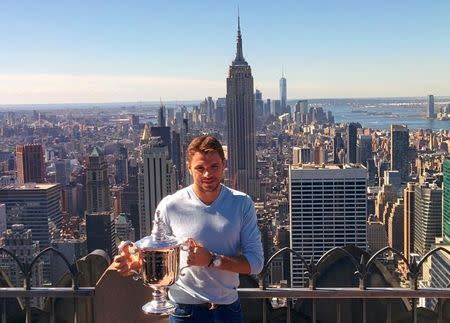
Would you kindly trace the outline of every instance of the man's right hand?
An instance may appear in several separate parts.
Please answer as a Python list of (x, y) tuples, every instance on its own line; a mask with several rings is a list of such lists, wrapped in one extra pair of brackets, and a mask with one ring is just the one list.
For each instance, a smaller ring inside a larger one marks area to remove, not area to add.
[(120, 252), (120, 254), (114, 257), (113, 266), (121, 276), (129, 276), (137, 272), (140, 272), (142, 261), (141, 253), (138, 248), (133, 245), (125, 245)]

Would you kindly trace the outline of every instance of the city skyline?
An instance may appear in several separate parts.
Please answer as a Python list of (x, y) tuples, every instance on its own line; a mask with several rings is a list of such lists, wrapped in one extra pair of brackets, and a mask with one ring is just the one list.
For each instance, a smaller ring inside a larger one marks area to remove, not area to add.
[[(234, 34), (237, 17), (237, 4), (201, 2), (168, 4), (137, 2), (129, 4), (103, 2), (75, 4), (65, 2), (31, 3), (7, 2), (0, 3), (0, 15), (6, 48), (0, 56), (0, 104), (25, 104), (157, 101), (160, 97), (166, 100), (194, 100), (207, 96), (220, 97), (226, 94), (226, 67), (232, 60)], [(445, 15), (450, 5), (443, 1), (435, 2), (432, 8), (424, 3), (410, 3), (408, 7), (383, 1), (375, 4), (362, 4), (352, 1), (341, 3), (323, 2), (316, 4), (287, 2), (282, 4), (247, 1), (240, 5), (242, 31), (246, 34), (246, 55), (254, 71), (255, 89), (260, 89), (264, 97), (276, 98), (278, 94), (278, 82), (282, 64), (288, 81), (288, 99), (301, 98), (424, 96), (431, 94), (438, 96), (449, 95), (450, 82), (447, 77), (450, 67), (446, 60), (450, 51), (446, 38), (449, 31)]]

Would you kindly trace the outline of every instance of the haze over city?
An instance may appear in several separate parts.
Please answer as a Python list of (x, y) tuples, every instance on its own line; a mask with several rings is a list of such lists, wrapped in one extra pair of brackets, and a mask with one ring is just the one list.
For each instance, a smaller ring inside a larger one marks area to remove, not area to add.
[(450, 4), (446, 1), (433, 1), (432, 5), (419, 0), (407, 4), (387, 1), (364, 3), (356, 1), (322, 1), (315, 3), (288, 1), (279, 2), (263, 1), (243, 1), (239, 3), (200, 1), (162, 3), (142, 1), (122, 2), (101, 1), (81, 3), (65, 1), (27, 2), (1, 1), (0, 6), (1, 31), (4, 50), (0, 51), (0, 104), (27, 104), (101, 102), (126, 102), (170, 100), (197, 100), (207, 95), (218, 97), (225, 95), (225, 79), (228, 67), (233, 57), (238, 5), (240, 9), (242, 30), (245, 35), (244, 55), (252, 64), (256, 87), (268, 97), (276, 97), (282, 67), (288, 80), (288, 99), (424, 96), (431, 93), (437, 96), (450, 95), (450, 65), (447, 60), (450, 54), (448, 15)]

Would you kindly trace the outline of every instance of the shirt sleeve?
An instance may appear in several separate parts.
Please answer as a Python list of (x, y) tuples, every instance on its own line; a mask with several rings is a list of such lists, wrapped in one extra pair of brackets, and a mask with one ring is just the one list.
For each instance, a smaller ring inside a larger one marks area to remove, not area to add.
[(261, 234), (257, 222), (256, 211), (253, 203), (251, 199), (247, 195), (247, 203), (245, 204), (242, 221), (241, 232), (240, 231), (241, 247), (242, 253), (246, 258), (250, 265), (251, 270), (250, 274), (259, 274), (263, 268), (264, 262), (264, 257), (261, 239)]

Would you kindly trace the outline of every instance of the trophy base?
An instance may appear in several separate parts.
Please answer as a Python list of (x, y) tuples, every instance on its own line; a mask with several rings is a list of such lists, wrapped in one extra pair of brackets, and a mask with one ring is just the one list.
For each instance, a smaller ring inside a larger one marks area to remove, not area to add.
[(142, 306), (142, 310), (145, 314), (150, 315), (150, 314), (163, 315), (168, 315), (172, 313), (175, 309), (175, 305), (171, 302), (166, 300), (162, 302), (153, 300), (153, 301), (149, 302)]

